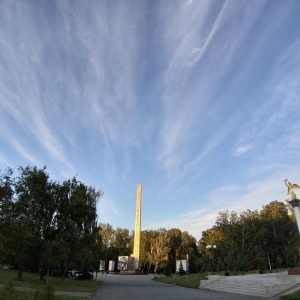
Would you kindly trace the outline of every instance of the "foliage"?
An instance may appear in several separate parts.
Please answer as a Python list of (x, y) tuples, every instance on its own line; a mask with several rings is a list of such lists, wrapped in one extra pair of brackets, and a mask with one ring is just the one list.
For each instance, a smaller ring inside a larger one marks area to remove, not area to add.
[[(51, 180), (46, 168), (18, 167), (17, 176), (10, 167), (0, 174), (0, 263), (10, 264), (18, 270), (18, 280), (23, 280), (23, 270), (39, 271), (42, 281), (47, 274), (47, 281), (52, 271), (59, 270), (63, 276), (71, 269), (87, 270), (98, 269), (100, 260), (117, 260), (118, 256), (132, 253), (134, 232), (130, 233), (128, 229), (118, 227), (114, 229), (110, 224), (97, 224), (96, 204), (103, 192), (84, 184), (75, 177), (61, 183)], [(223, 211), (219, 213), (214, 226), (202, 233), (202, 237), (197, 246), (195, 238), (188, 233), (177, 228), (141, 231), (141, 250), (139, 266), (145, 273), (154, 270), (175, 273), (176, 261), (189, 258), (189, 272), (193, 273), (199, 270), (230, 271), (234, 273), (241, 271), (294, 267), (299, 259), (298, 248), (300, 240), (293, 210), (288, 203), (273, 201), (259, 210), (247, 210), (238, 215), (236, 212)], [(209, 252), (205, 249), (208, 244), (217, 246), (217, 248)]]
[[(33, 289), (29, 289), (29, 291), (17, 291), (13, 286), (12, 282), (10, 281), (3, 285), (3, 286), (0, 290), (0, 299), (3, 300), (74, 300), (75, 298), (74, 297), (54, 296), (54, 294), (53, 287), (50, 285), (46, 285), (43, 289), (39, 290)], [(79, 299), (77, 296), (75, 299)], [(80, 298), (81, 299), (87, 299), (85, 298)]]
[(166, 267), (163, 273), (165, 276), (171, 276), (172, 272), (172, 266), (170, 261), (168, 261), (166, 265)]
[(178, 272), (179, 275), (185, 275), (186, 273), (186, 272), (183, 267), (182, 261), (180, 260)]
[(286, 295), (280, 297), (281, 300), (299, 300), (300, 298), (300, 291), (297, 292), (292, 294)]
[(192, 255), (192, 256), (189, 257), (188, 262), (188, 270), (190, 274), (194, 274), (199, 272), (197, 271), (199, 271), (196, 257)]
[(157, 236), (151, 240), (150, 251), (150, 262), (154, 264), (155, 268), (154, 267), (154, 272), (159, 272), (159, 268), (161, 267), (162, 262), (166, 262), (168, 259), (168, 254), (170, 250), (169, 241), (166, 230), (160, 230)]
[(1, 263), (6, 263), (12, 265), (18, 269), (18, 279), (22, 280), (23, 270), (29, 270), (34, 271), (41, 270), (41, 279), (54, 268), (64, 270), (71, 268), (91, 268), (95, 263), (100, 247), (100, 242), (97, 225), (96, 203), (103, 193), (83, 184), (75, 177), (62, 183), (51, 181), (45, 167), (41, 169), (28, 167), (18, 167), (18, 175), (14, 178), (12, 168), (0, 173), (0, 255)]
[[(295, 218), (290, 207), (285, 203), (274, 201), (264, 206), (260, 211), (246, 210), (239, 215), (235, 212), (224, 211), (219, 213), (215, 225), (202, 233), (202, 237), (197, 246), (195, 238), (187, 232), (181, 232), (178, 228), (153, 230), (146, 230), (141, 232), (141, 245), (140, 266), (144, 272), (155, 271), (170, 273), (175, 273), (176, 261), (189, 257), (189, 273), (195, 273), (199, 270), (206, 271), (230, 271), (234, 274), (254, 270), (266, 270), (291, 267), (296, 265), (298, 260), (298, 247), (300, 242)], [(116, 230), (109, 224), (102, 224), (102, 240), (103, 246), (101, 259), (115, 259), (122, 249), (122, 254), (128, 253), (121, 242), (117, 247), (115, 236)], [(129, 240), (128, 231), (118, 228), (119, 240)], [(208, 252), (205, 247), (209, 245), (217, 245), (217, 248)], [(133, 233), (130, 237), (132, 242)]]
[(4, 300), (9, 299), (11, 299), (13, 295), (14, 291), (14, 287), (12, 281), (7, 281), (9, 282), (6, 282), (0, 290), (0, 299)]
[(102, 248), (99, 252), (99, 260), (104, 260), (108, 261), (110, 260), (117, 261), (118, 256), (123, 255), (121, 256), (126, 256), (130, 255), (132, 251), (131, 242), (133, 235), (129, 233), (129, 229), (124, 229), (119, 227), (115, 230), (112, 225), (108, 224), (100, 223), (98, 229), (101, 241)]
[(217, 245), (216, 249), (212, 251), (212, 263), (215, 270), (231, 270), (234, 274), (238, 271), (257, 270), (271, 270), (275, 268), (284, 268), (296, 265), (298, 258), (299, 237), (296, 223), (290, 212), (288, 205), (277, 201), (273, 201), (262, 208), (261, 212), (247, 210), (239, 215), (234, 211), (230, 213), (228, 211), (220, 212), (215, 225), (202, 233), (202, 237), (198, 244), (202, 259), (202, 263), (205, 270), (210, 267), (208, 263), (210, 257), (205, 247), (207, 245)]

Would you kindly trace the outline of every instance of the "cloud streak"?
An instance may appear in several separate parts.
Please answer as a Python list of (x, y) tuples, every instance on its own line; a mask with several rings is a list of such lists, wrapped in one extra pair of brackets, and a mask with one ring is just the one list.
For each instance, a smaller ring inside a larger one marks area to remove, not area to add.
[(297, 178), (299, 155), (299, 67), (300, 40), (297, 32), (299, 4), (295, 2), (270, 4), (266, 2), (230, 1), (175, 1), (171, 3), (142, 1), (90, 2), (59, 1), (45, 2), (3, 2), (0, 14), (0, 95), (1, 161), (19, 165), (36, 164), (47, 165), (59, 179), (79, 174), (83, 180), (101, 188), (105, 192), (99, 211), (103, 210), (106, 220), (120, 224), (120, 206), (124, 223), (135, 206), (135, 196), (128, 192), (140, 181), (145, 187), (144, 218), (149, 226), (181, 227), (200, 237), (202, 229), (213, 224), (218, 211), (230, 208), (238, 210), (257, 207), (281, 194), (279, 183), (288, 176)]

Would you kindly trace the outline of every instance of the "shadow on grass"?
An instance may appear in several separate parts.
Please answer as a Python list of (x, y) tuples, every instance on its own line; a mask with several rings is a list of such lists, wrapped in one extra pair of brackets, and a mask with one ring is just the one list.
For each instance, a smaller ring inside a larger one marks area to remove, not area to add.
[[(49, 276), (49, 283), (53, 288), (54, 291), (62, 291), (81, 292), (85, 292), (92, 293), (98, 288), (100, 283), (98, 281), (90, 280), (79, 280), (68, 278), (63, 280), (59, 277), (55, 277)], [(38, 273), (34, 273), (24, 272), (23, 275), (23, 281), (17, 281), (17, 271), (14, 270), (0, 269), (0, 284), (4, 284), (8, 282), (12, 282), (13, 286), (23, 287), (27, 288), (36, 289), (41, 289), (45, 288), (47, 284), (45, 280), (41, 281)]]

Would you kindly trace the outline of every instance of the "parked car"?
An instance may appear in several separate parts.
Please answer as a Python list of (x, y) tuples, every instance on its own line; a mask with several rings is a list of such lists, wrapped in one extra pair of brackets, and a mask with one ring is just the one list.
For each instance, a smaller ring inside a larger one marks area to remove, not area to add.
[(80, 272), (75, 272), (74, 277), (79, 280), (89, 280), (93, 279), (93, 275), (89, 272), (84, 271)]

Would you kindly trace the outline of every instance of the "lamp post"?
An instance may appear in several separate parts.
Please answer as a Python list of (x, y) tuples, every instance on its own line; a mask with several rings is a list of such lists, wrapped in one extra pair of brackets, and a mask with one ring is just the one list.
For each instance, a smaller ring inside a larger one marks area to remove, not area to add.
[(211, 271), (213, 275), (213, 250), (214, 250), (218, 247), (215, 245), (207, 245), (206, 248), (207, 251), (210, 252), (211, 267)]

